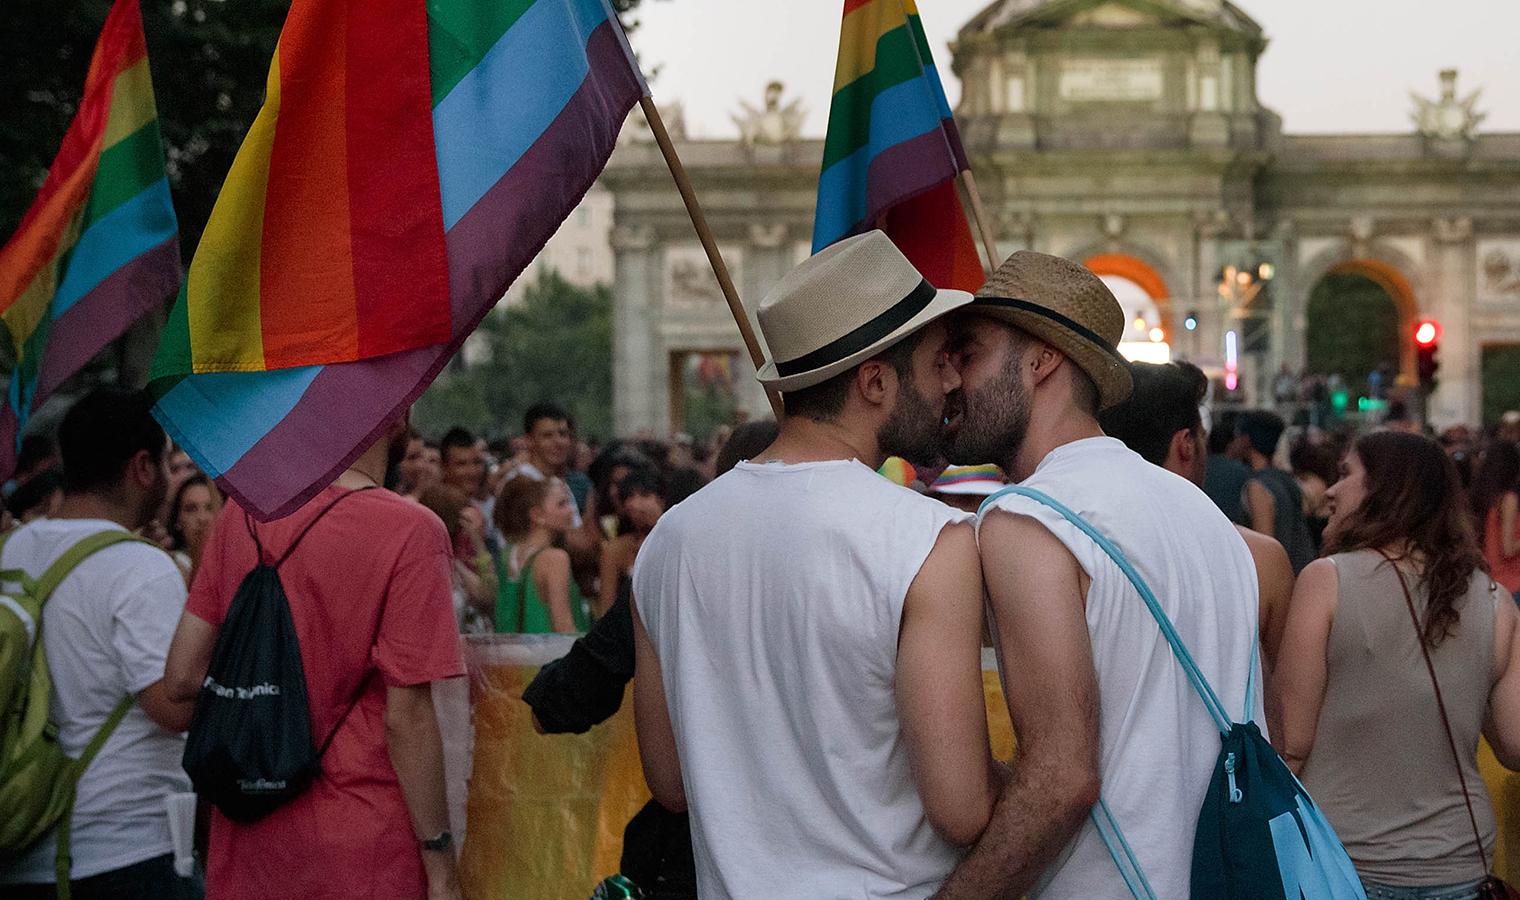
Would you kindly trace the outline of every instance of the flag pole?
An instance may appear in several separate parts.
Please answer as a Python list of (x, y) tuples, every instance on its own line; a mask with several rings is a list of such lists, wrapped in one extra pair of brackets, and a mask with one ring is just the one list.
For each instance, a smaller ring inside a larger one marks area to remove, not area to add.
[(989, 262), (989, 273), (996, 270), (1001, 262), (996, 246), (996, 239), (989, 227), (987, 217), (982, 206), (980, 195), (973, 175), (969, 167), (959, 173), (968, 197), (971, 214), (978, 230)]
[[(640, 106), (649, 124), (651, 131), (671, 173), (751, 359), (757, 370), (765, 364), (765, 357), (701, 207), (656, 106), (648, 94), (640, 98)], [(780, 393), (768, 388), (766, 393), (777, 422), (783, 418), (783, 408)]]

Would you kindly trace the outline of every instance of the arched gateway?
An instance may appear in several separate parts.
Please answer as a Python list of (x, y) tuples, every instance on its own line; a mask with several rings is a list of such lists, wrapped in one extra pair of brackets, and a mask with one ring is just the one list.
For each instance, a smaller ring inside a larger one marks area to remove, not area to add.
[[(1483, 354), (1499, 361), (1520, 339), (1520, 134), (1478, 135), (1447, 81), (1426, 134), (1285, 136), (1279, 118), (1256, 97), (1256, 62), (1268, 43), (1260, 27), (1236, 5), (1222, 0), (998, 0), (964, 24), (950, 50), (963, 91), (955, 113), (1003, 253), (1025, 247), (1087, 261), (1101, 274), (1133, 284), (1150, 300), (1173, 354), (1221, 368), (1228, 332), (1254, 334), (1240, 371), (1249, 402), (1270, 403), (1269, 381), (1282, 364), (1305, 366), (1310, 294), (1328, 272), (1356, 273), (1381, 286), (1405, 324), (1418, 313), (1443, 321), (1439, 384), (1429, 410), (1436, 423), (1480, 421)], [(686, 403), (672, 403), (672, 354), (733, 352), (737, 405), (757, 417), (768, 411), (720, 297), (716, 294), (680, 202), (655, 148), (631, 131), (601, 180), (615, 194), (615, 420), (620, 433), (676, 429)], [(822, 143), (778, 134), (775, 141), (680, 140), (678, 147), (750, 309), (787, 269), (807, 253)], [(1220, 291), (1227, 271), (1261, 278), (1252, 292)], [(1514, 374), (1496, 362), (1490, 368), (1512, 383)], [(1185, 317), (1194, 318), (1196, 331), (1178, 332)], [(1407, 349), (1398, 368), (1408, 373)]]

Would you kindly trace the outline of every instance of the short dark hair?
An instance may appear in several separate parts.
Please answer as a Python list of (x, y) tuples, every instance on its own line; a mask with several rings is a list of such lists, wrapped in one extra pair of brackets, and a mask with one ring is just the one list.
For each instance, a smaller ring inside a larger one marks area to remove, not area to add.
[(920, 329), (859, 364), (818, 384), (784, 394), (785, 411), (789, 415), (795, 415), (821, 422), (833, 422), (843, 411), (848, 397), (850, 385), (860, 365), (877, 360), (884, 361), (891, 365), (901, 379), (911, 378), (912, 357), (922, 339), (923, 330)]
[(635, 494), (650, 494), (665, 500), (666, 496), (666, 482), (658, 468), (651, 466), (643, 466), (632, 469), (618, 483), (619, 496), (624, 500)]
[(1133, 391), (1127, 400), (1099, 414), (1099, 423), (1106, 434), (1119, 440), (1153, 464), (1164, 466), (1174, 436), (1178, 431), (1199, 429), (1202, 423), (1199, 405), (1207, 393), (1207, 378), (1201, 370), (1188, 362), (1172, 362), (1165, 364), (1132, 363), (1131, 368)]
[(524, 415), (523, 424), (523, 434), (530, 434), (538, 421), (547, 419), (555, 422), (564, 421), (573, 430), (574, 426), (572, 417), (564, 408), (555, 403), (548, 401), (540, 401), (530, 405)]
[(65, 492), (72, 494), (110, 490), (119, 486), (128, 463), (139, 451), (146, 451), (155, 463), (161, 462), (167, 449), (167, 435), (151, 413), (152, 401), (144, 391), (129, 391), (114, 387), (100, 387), (91, 391), (74, 404), (63, 418), (58, 431), (58, 440), (63, 467)]
[(439, 447), (442, 458), (447, 461), (448, 453), (451, 449), (466, 448), (473, 449), (476, 443), (476, 436), (466, 428), (455, 426), (445, 433), (439, 443)]
[(1253, 449), (1265, 456), (1270, 457), (1274, 455), (1286, 426), (1284, 420), (1275, 413), (1265, 410), (1251, 410), (1242, 414), (1237, 425), (1238, 432), (1246, 437)]
[(45, 434), (33, 433), (23, 437), (21, 441), (16, 466), (17, 472), (30, 473), (56, 456), (57, 448), (53, 439)]

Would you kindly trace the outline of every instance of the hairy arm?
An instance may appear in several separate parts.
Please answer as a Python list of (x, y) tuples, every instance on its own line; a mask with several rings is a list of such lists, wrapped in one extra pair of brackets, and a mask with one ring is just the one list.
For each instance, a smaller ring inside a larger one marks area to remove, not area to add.
[(666, 700), (660, 663), (652, 641), (643, 624), (635, 602), (632, 609), (635, 638), (635, 662), (634, 695), (637, 736), (643, 771), (654, 799), (669, 811), (683, 812), (688, 809), (678, 750)]
[(1520, 615), (1506, 590), (1496, 587), (1494, 673), (1484, 730), (1484, 734), (1499, 761), (1511, 771), (1520, 771), (1520, 638)]
[(1244, 494), (1245, 506), (1251, 521), (1251, 528), (1259, 533), (1276, 538), (1275, 529), (1275, 499), (1263, 484), (1256, 480), (1251, 480), (1247, 484)]
[(570, 558), (566, 552), (557, 548), (548, 548), (540, 554), (534, 565), (534, 578), (541, 599), (549, 614), (553, 631), (561, 633), (572, 633), (577, 631), (570, 607)]
[(980, 836), (989, 819), (999, 786), (989, 745), (981, 677), (982, 586), (974, 530), (969, 523), (945, 527), (906, 595), (897, 647), (896, 700), (913, 777), (931, 824), (948, 842), (969, 846)]
[(1312, 749), (1326, 690), (1328, 645), (1338, 599), (1339, 581), (1337, 568), (1330, 559), (1319, 559), (1307, 566), (1300, 575), (1293, 592), (1274, 676), (1268, 683), (1269, 707), (1277, 708), (1281, 726), (1273, 735), (1277, 748), (1291, 770), (1299, 774)]
[(1086, 624), (1082, 569), (1066, 547), (1035, 520), (996, 511), (983, 521), (980, 537), (982, 565), (1004, 666), (1001, 674), (1019, 749), (1008, 780), (982, 838), (941, 889), (940, 898), (1022, 897), (1077, 830), (1100, 794), (1097, 678)]
[[(418, 840), (432, 838), (449, 829), (442, 742), (429, 682), (418, 685), (387, 687), (384, 721), (387, 746)], [(430, 897), (457, 897), (459, 889), (453, 851), (420, 851), (428, 883)]]

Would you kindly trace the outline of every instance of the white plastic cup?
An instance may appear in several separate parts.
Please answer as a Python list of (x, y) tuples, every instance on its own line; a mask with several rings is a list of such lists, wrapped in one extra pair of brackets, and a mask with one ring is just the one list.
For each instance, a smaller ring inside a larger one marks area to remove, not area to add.
[(178, 876), (187, 878), (192, 876), (194, 869), (194, 845), (197, 795), (193, 793), (175, 793), (164, 796), (171, 840), (174, 856), (174, 870)]

